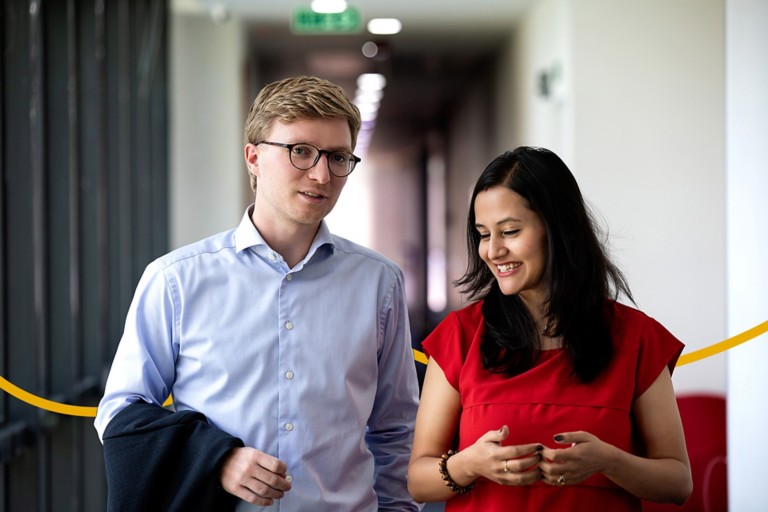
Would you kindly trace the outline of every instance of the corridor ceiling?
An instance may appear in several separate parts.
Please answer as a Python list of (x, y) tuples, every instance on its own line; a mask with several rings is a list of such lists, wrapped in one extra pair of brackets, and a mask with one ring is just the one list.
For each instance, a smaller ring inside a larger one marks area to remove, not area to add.
[[(516, 20), (533, 0), (477, 0), (470, 2), (447, 0), (348, 0), (348, 5), (360, 11), (363, 27), (360, 33), (340, 35), (297, 35), (291, 32), (290, 21), (298, 7), (308, 8), (311, 0), (174, 0), (174, 9), (207, 13), (221, 20), (240, 18), (247, 25), (249, 58), (255, 59), (262, 83), (297, 74), (314, 74), (331, 80), (345, 87), (350, 95), (354, 94), (357, 76), (366, 72), (379, 72), (385, 75), (387, 82), (380, 108), (371, 147), (386, 150), (390, 147), (401, 146), (418, 137), (440, 122), (441, 117), (473, 79), (487, 71), (487, 66), (509, 38)], [(382, 17), (400, 19), (403, 31), (395, 35), (374, 36), (364, 28), (368, 20)], [(360, 49), (368, 40), (378, 44), (379, 52), (375, 58), (365, 57)]]

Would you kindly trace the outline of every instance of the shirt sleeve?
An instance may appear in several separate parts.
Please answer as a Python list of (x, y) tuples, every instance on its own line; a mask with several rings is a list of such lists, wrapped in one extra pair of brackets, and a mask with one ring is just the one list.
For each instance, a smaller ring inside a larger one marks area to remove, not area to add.
[(117, 349), (94, 424), (101, 440), (109, 421), (125, 407), (139, 401), (161, 405), (168, 397), (173, 385), (175, 374), (175, 360), (178, 353), (175, 316), (177, 309), (171, 287), (167, 281), (161, 262), (155, 261), (147, 267), (137, 286), (135, 294), (127, 315), (124, 332)]
[(658, 322), (652, 318), (646, 316), (641, 333), (636, 374), (635, 399), (641, 396), (655, 381), (666, 365), (669, 369), (670, 374), (672, 374), (678, 359), (685, 345), (680, 341)]
[(378, 497), (379, 511), (416, 511), (420, 509), (408, 493), (406, 478), (418, 400), (418, 384), (411, 342), (409, 322), (402, 283), (402, 274), (398, 275), (384, 301), (379, 320), (382, 341), (378, 357), (378, 383), (375, 401), (368, 423), (366, 440), (375, 460), (374, 487)]

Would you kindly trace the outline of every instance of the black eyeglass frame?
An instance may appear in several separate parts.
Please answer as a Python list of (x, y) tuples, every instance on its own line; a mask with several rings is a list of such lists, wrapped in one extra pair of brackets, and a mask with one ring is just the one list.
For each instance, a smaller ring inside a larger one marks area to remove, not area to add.
[[(325, 153), (329, 171), (333, 176), (341, 178), (349, 176), (354, 170), (357, 164), (361, 162), (361, 158), (347, 151), (331, 150), (326, 150), (318, 148), (311, 144), (303, 142), (290, 144), (268, 141), (264, 140), (256, 143), (256, 145), (263, 144), (286, 148), (288, 150), (289, 160), (296, 169), (303, 171), (307, 171), (315, 166), (319, 161), (321, 156)], [(303, 168), (296, 165), (293, 160), (292, 155), (293, 148), (297, 146), (309, 146), (317, 151), (317, 155), (315, 159), (309, 167)], [(351, 162), (349, 171), (345, 174), (341, 175), (333, 171), (330, 159), (330, 155), (339, 153), (351, 156), (350, 161)]]

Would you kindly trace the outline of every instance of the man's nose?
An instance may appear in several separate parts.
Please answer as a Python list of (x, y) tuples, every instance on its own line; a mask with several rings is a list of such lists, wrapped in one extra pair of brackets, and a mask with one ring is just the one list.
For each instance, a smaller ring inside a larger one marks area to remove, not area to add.
[(307, 171), (308, 177), (313, 180), (322, 183), (326, 183), (330, 181), (331, 177), (328, 155), (327, 153), (321, 153), (317, 163)]

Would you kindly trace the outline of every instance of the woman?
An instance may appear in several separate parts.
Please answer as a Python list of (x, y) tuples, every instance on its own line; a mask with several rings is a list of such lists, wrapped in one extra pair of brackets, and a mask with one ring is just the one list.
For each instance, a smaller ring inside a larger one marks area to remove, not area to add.
[(449, 315), (422, 344), (430, 357), (424, 381), (408, 475), (409, 491), (419, 501), (447, 501), (445, 511), (580, 510), (640, 511), (642, 500), (683, 503), (692, 490), (689, 462), (670, 374), (684, 346), (657, 322), (640, 312), (615, 301), (620, 292), (632, 299), (625, 277), (607, 258), (575, 180), (568, 168), (555, 154), (545, 149), (522, 147), (497, 157), (482, 173), (472, 194), (467, 227), (469, 258), (467, 272), (458, 282), (474, 303)]

